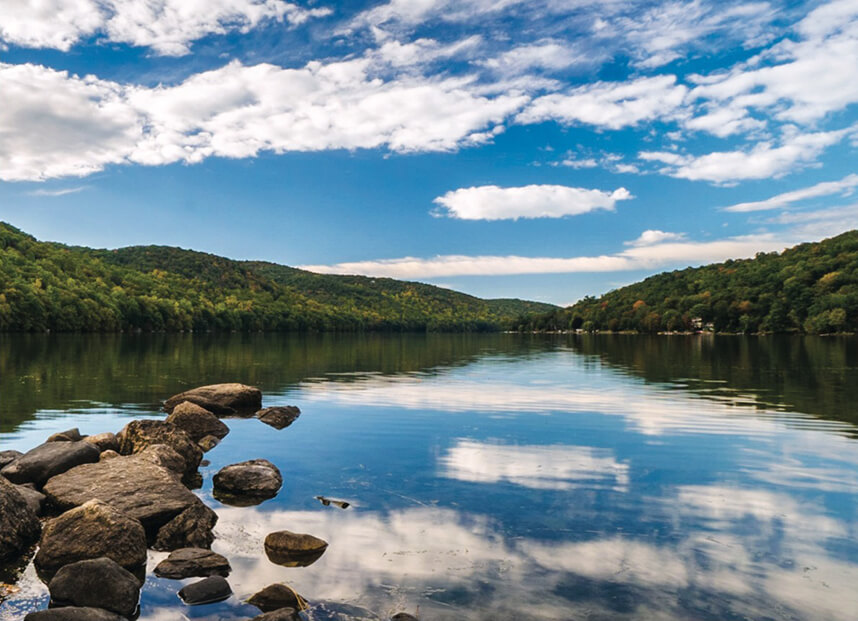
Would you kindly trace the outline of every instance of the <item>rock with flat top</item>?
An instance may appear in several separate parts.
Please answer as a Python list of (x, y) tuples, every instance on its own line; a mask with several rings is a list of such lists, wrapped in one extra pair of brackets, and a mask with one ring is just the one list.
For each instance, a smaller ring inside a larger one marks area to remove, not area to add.
[(192, 577), (207, 577), (213, 575), (228, 576), (231, 570), (228, 560), (224, 557), (207, 549), (199, 548), (182, 548), (174, 551), (163, 561), (155, 567), (154, 572), (156, 576), (171, 579), (182, 579)]
[(66, 442), (80, 441), (84, 439), (78, 428), (74, 428), (56, 433), (48, 437), (47, 442), (57, 442), (61, 441)]
[(130, 618), (137, 610), (141, 585), (136, 577), (108, 557), (76, 562), (62, 567), (51, 580), (48, 586), (52, 599), (56, 604), (100, 608)]
[(282, 485), (282, 476), (278, 468), (268, 460), (262, 459), (256, 459), (226, 466), (219, 471), (213, 478), (214, 493), (217, 498), (226, 504), (242, 505), (247, 504), (257, 504), (263, 500), (275, 496)]
[(267, 556), (273, 563), (289, 567), (308, 566), (320, 558), (328, 546), (327, 542), (315, 536), (283, 530), (271, 533), (266, 538), (264, 542), (264, 548)]
[(276, 407), (271, 407), (260, 410), (256, 413), (256, 418), (274, 428), (280, 430), (290, 426), (300, 415), (300, 409), (295, 406), (278, 406)]
[(83, 441), (64, 441), (60, 442), (49, 442), (36, 447), (3, 468), (0, 474), (15, 484), (34, 483), (38, 486), (42, 486), (49, 478), (67, 471), (79, 465), (98, 461), (100, 452), (97, 448)]
[(218, 416), (251, 416), (261, 408), (262, 395), (260, 389), (237, 383), (226, 383), (199, 387), (176, 395), (166, 400), (163, 408), (170, 413), (180, 404), (186, 401), (196, 404)]

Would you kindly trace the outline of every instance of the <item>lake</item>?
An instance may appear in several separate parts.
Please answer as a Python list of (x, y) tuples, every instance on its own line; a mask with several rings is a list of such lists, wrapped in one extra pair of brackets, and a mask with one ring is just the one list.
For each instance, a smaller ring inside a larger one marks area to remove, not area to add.
[[(296, 404), (303, 412), (293, 425), (279, 432), (254, 419), (225, 419), (232, 432), (208, 455), (200, 497), (220, 515), (213, 549), (230, 558), (234, 598), (220, 604), (188, 608), (176, 598), (182, 583), (153, 577), (150, 569), (167, 554), (151, 552), (140, 620), (249, 619), (260, 612), (241, 601), (270, 583), (284, 581), (312, 602), (324, 600), (362, 606), (384, 618), (398, 611), (419, 612), (421, 620), (855, 620), (858, 602), (858, 338), (571, 335), (192, 335), (0, 335), (0, 449), (29, 450), (54, 432), (77, 426), (84, 434), (118, 430), (135, 417), (161, 418), (160, 401), (196, 385), (237, 381), (261, 387), (265, 406)], [(284, 474), (280, 495), (252, 508), (225, 507), (211, 496), (211, 477), (224, 465), (254, 458), (271, 459)], [(306, 568), (273, 565), (261, 551), (265, 534), (283, 529), (313, 534), (331, 543), (322, 558)], [(0, 619), (17, 619), (48, 604), (47, 590), (29, 566), (18, 585), (21, 589), (0, 605)], [(318, 494), (350, 502), (348, 509), (320, 504)]]

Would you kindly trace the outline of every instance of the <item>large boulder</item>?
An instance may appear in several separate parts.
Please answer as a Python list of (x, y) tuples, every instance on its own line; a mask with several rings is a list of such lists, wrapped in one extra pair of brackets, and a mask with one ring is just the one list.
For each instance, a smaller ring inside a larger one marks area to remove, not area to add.
[(261, 501), (275, 496), (282, 485), (283, 480), (279, 469), (270, 461), (263, 459), (255, 459), (223, 467), (213, 478), (214, 496), (226, 504), (241, 505), (257, 504)]
[(134, 616), (138, 606), (141, 584), (135, 576), (108, 557), (76, 562), (65, 566), (58, 571), (48, 586), (52, 600), (56, 603), (84, 607), (100, 608), (127, 617)]
[(181, 589), (178, 593), (183, 602), (189, 605), (197, 605), (213, 603), (225, 600), (232, 595), (232, 591), (226, 579), (220, 576), (210, 576), (202, 580), (188, 585)]
[(54, 476), (67, 471), (79, 465), (98, 461), (101, 452), (92, 445), (82, 441), (65, 441), (61, 442), (49, 442), (36, 447), (3, 468), (0, 473), (10, 481), (17, 484), (34, 483), (38, 486), (42, 486), (49, 479)]
[(225, 437), (229, 432), (229, 428), (213, 414), (204, 408), (189, 401), (184, 401), (175, 407), (171, 414), (167, 417), (166, 421), (185, 431), (194, 442), (198, 442), (206, 436), (213, 436), (218, 439)]
[(29, 613), (24, 619), (24, 621), (126, 621), (125, 618), (104, 609), (88, 607), (63, 607), (61, 608), (55, 608)]
[(146, 564), (147, 556), (147, 543), (145, 531), (140, 522), (121, 513), (110, 505), (99, 500), (92, 500), (47, 522), (42, 532), (39, 549), (34, 561), (38, 571), (45, 573), (53, 572), (64, 566), (78, 561), (103, 557), (110, 558), (126, 569), (135, 569)]
[(302, 534), (284, 530), (271, 533), (265, 538), (264, 547), (267, 556), (273, 563), (289, 567), (301, 567), (310, 565), (320, 558), (329, 544), (325, 541), (309, 534)]
[(202, 458), (202, 451), (185, 431), (166, 421), (154, 420), (136, 420), (129, 423), (117, 436), (120, 454), (127, 455), (138, 453), (151, 446), (162, 444), (167, 445), (178, 453), (185, 461), (184, 473), (190, 474), (196, 471)]
[(262, 396), (260, 389), (237, 383), (226, 383), (199, 387), (176, 395), (166, 400), (164, 404), (164, 409), (171, 413), (176, 406), (186, 401), (196, 404), (219, 416), (251, 416), (261, 408)]
[(103, 433), (96, 434), (83, 438), (86, 442), (94, 445), (102, 452), (109, 450), (118, 452), (119, 446), (115, 433), (109, 432), (105, 432)]
[(0, 477), (0, 562), (15, 560), (26, 552), (38, 539), (41, 527), (38, 517), (16, 486)]
[(0, 469), (11, 463), (23, 455), (20, 451), (14, 450), (5, 450), (0, 452)]
[(270, 612), (286, 608), (291, 608), (296, 610), (300, 610), (308, 606), (305, 599), (298, 594), (293, 588), (281, 583), (276, 583), (266, 587), (252, 596), (247, 601), (248, 604), (255, 606), (263, 612)]
[(199, 548), (182, 548), (174, 551), (164, 560), (155, 567), (154, 572), (156, 576), (171, 579), (182, 579), (192, 577), (205, 577), (216, 575), (227, 577), (231, 571), (230, 564), (226, 558), (207, 549)]
[(256, 418), (274, 428), (280, 430), (290, 426), (300, 415), (300, 409), (295, 406), (280, 406), (266, 408), (261, 410), (256, 413)]
[(48, 481), (43, 490), (51, 504), (64, 512), (94, 499), (103, 501), (127, 516), (139, 520), (150, 536), (154, 536), (162, 526), (199, 501), (197, 497), (183, 485), (177, 475), (159, 464), (157, 459), (152, 458), (157, 449), (151, 448), (142, 453), (131, 456), (119, 457), (93, 464), (81, 465)]
[(170, 521), (161, 527), (152, 546), (155, 550), (170, 551), (185, 548), (192, 547), (209, 549), (214, 541), (213, 529), (218, 520), (217, 514), (197, 498), (190, 506)]

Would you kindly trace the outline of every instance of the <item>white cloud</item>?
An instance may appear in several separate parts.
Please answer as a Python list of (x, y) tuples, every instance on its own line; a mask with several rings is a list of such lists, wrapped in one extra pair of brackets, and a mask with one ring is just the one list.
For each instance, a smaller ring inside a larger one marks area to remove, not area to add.
[(76, 187), (56, 189), (54, 190), (40, 189), (27, 193), (32, 196), (53, 197), (58, 197), (78, 193), (87, 189), (90, 186), (80, 186)]
[(851, 174), (838, 181), (824, 182), (808, 187), (780, 194), (765, 200), (760, 201), (739, 203), (726, 207), (723, 211), (734, 212), (747, 212), (769, 210), (785, 207), (793, 203), (809, 199), (836, 194), (847, 196), (858, 186), (858, 174)]
[(523, 74), (534, 69), (540, 69), (552, 71), (562, 70), (577, 64), (590, 64), (601, 61), (604, 57), (597, 57), (584, 50), (578, 49), (569, 42), (546, 40), (512, 48), (495, 57), (478, 63), (499, 73), (507, 75), (514, 75)]
[(686, 235), (682, 233), (665, 232), (660, 230), (646, 230), (635, 240), (626, 243), (626, 245), (634, 246), (638, 247), (643, 246), (649, 246), (666, 242), (671, 242), (682, 241), (686, 239)]
[(610, 193), (598, 190), (555, 185), (533, 185), (503, 188), (492, 185), (457, 189), (435, 199), (436, 204), (446, 209), (445, 215), (458, 219), (473, 220), (492, 220), (530, 218), (555, 218), (586, 213), (596, 210), (614, 210), (617, 201), (626, 200), (633, 198), (626, 188), (620, 188)]
[(285, 21), (294, 26), (314, 17), (328, 15), (331, 11), (325, 8), (305, 9), (281, 0), (43, 0), (39, 2), (28, 0), (5, 0), (0, 6), (0, 41), (25, 47), (52, 48), (67, 51), (80, 40), (95, 36), (103, 36), (110, 41), (150, 47), (160, 54), (181, 55), (188, 53), (191, 42), (209, 34), (222, 34), (232, 30), (246, 32), (266, 20)]

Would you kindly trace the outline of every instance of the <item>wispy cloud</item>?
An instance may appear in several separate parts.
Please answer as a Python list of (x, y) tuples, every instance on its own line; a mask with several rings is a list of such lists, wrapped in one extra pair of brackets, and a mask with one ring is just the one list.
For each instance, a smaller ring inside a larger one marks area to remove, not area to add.
[(739, 203), (724, 208), (724, 211), (733, 212), (748, 212), (778, 209), (804, 200), (837, 194), (844, 196), (850, 195), (858, 185), (858, 174), (851, 174), (838, 181), (824, 182), (805, 188), (783, 193), (761, 201)]
[(89, 186), (79, 186), (77, 187), (56, 189), (52, 190), (44, 189), (39, 189), (26, 193), (31, 196), (48, 197), (58, 197), (81, 192), (89, 188)]

